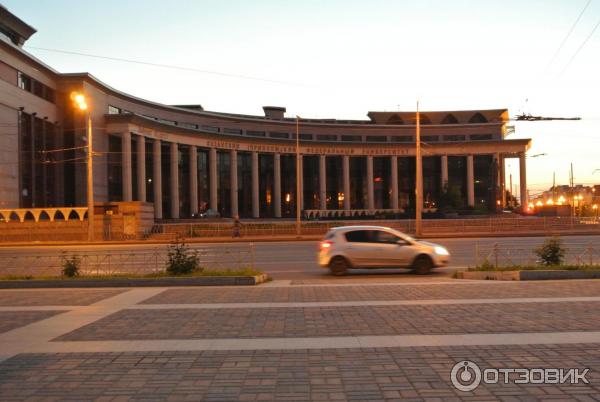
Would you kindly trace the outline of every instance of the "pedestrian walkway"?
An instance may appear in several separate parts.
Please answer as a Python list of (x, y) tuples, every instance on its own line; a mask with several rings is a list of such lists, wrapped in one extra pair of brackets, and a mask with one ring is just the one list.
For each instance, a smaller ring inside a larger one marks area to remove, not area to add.
[[(595, 400), (600, 394), (600, 321), (597, 312), (600, 307), (600, 281), (505, 282), (441, 280), (435, 279), (388, 283), (297, 284), (285, 280), (258, 287), (31, 290), (0, 290), (0, 401), (71, 400), (300, 400), (501, 399), (566, 399)], [(467, 359), (485, 368), (590, 368), (589, 384), (565, 385), (535, 384), (482, 384), (472, 392), (459, 391), (451, 384), (450, 373), (455, 363)]]

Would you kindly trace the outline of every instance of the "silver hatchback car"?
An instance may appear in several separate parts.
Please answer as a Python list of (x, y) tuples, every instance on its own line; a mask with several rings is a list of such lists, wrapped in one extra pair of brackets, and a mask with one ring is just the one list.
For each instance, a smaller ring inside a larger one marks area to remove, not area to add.
[(449, 263), (450, 257), (448, 250), (444, 247), (433, 243), (417, 240), (401, 232), (387, 227), (373, 226), (348, 226), (331, 229), (326, 235), (324, 239), (320, 242), (318, 260), (320, 266), (329, 268), (334, 275), (344, 275), (350, 268), (411, 268), (415, 274), (427, 274), (432, 268), (445, 266)]

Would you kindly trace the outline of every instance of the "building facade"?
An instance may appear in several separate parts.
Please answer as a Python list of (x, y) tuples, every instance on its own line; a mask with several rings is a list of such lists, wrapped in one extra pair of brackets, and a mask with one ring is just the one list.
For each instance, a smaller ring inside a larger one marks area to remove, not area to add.
[[(156, 219), (175, 219), (193, 216), (208, 209), (216, 210), (223, 216), (274, 218), (295, 216), (297, 202), (306, 215), (348, 215), (381, 211), (407, 213), (415, 208), (415, 112), (369, 112), (366, 120), (294, 119), (285, 116), (285, 108), (266, 106), (261, 116), (206, 111), (199, 105), (164, 105), (137, 98), (112, 88), (87, 73), (59, 73), (26, 52), (21, 46), (36, 31), (5, 9), (0, 8), (0, 152), (2, 168), (0, 172), (0, 208), (23, 208), (86, 205), (85, 115), (74, 107), (71, 98), (73, 92), (85, 93), (93, 126), (94, 194), (96, 201), (142, 201), (154, 203)], [(527, 205), (525, 153), (531, 145), (528, 139), (506, 139), (508, 116), (507, 109), (486, 110), (421, 112), (420, 116), (423, 163), (423, 197), (426, 208), (436, 208), (449, 190), (459, 195), (465, 207), (492, 209), (505, 204), (504, 158), (520, 158), (520, 198)], [(295, 173), (299, 154), (300, 174)], [(296, 196), (297, 177), (301, 196)], [(299, 148), (295, 143), (299, 131)]]

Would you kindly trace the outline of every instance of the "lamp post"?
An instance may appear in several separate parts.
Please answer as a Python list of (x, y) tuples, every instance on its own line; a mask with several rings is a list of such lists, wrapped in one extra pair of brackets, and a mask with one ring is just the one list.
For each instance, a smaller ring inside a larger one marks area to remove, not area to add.
[(77, 92), (72, 92), (71, 97), (78, 109), (85, 113), (86, 119), (87, 154), (86, 158), (87, 182), (87, 196), (88, 218), (88, 241), (90, 242), (94, 241), (94, 209), (93, 186), (93, 160), (92, 131), (92, 125), (90, 112), (84, 95)]

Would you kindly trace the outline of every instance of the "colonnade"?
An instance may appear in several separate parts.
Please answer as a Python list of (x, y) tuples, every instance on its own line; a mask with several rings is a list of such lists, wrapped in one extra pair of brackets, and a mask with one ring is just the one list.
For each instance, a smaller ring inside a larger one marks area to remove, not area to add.
[[(146, 202), (146, 172), (145, 157), (146, 141), (153, 141), (153, 191), (155, 199), (162, 194), (162, 153), (161, 140), (137, 136), (136, 150), (137, 200)], [(133, 201), (131, 133), (123, 133), (121, 137), (122, 143), (122, 187), (123, 201)], [(170, 141), (170, 168), (169, 183), (171, 218), (176, 219), (180, 216), (178, 160), (178, 144)], [(197, 147), (190, 146), (189, 180), (190, 194), (190, 214), (198, 214), (198, 184)], [(251, 152), (251, 171), (252, 217), (260, 218), (259, 152)], [(209, 207), (216, 212), (218, 205), (217, 178), (217, 148), (209, 148), (208, 156), (209, 194)], [(273, 215), (277, 218), (282, 217), (281, 204), (281, 153), (274, 153), (273, 174)], [(230, 150), (230, 207), (232, 217), (239, 214), (238, 196), (237, 150)], [(351, 205), (350, 155), (342, 155), (342, 164), (343, 210), (349, 210)], [(327, 210), (326, 198), (327, 188), (326, 155), (319, 155), (318, 169), (319, 173), (319, 209)], [(474, 154), (466, 154), (467, 186), (467, 205), (475, 206)], [(390, 209), (398, 209), (398, 156), (389, 156), (390, 160), (391, 196)], [(366, 157), (366, 180), (367, 184), (366, 209), (371, 210), (375, 209), (373, 170), (373, 155)], [(527, 201), (525, 153), (521, 151), (518, 155), (520, 162), (520, 184), (521, 200)], [(504, 191), (504, 156), (495, 152), (494, 157), (500, 167), (497, 185)], [(442, 188), (448, 184), (448, 155), (441, 155), (441, 184)], [(162, 202), (154, 202), (155, 217), (160, 220), (163, 216)], [(300, 171), (303, 171), (303, 155), (299, 154)], [(302, 174), (300, 176), (300, 193), (303, 194)], [(504, 192), (502, 190), (502, 205), (506, 203)], [(298, 201), (303, 210), (303, 196)]]

